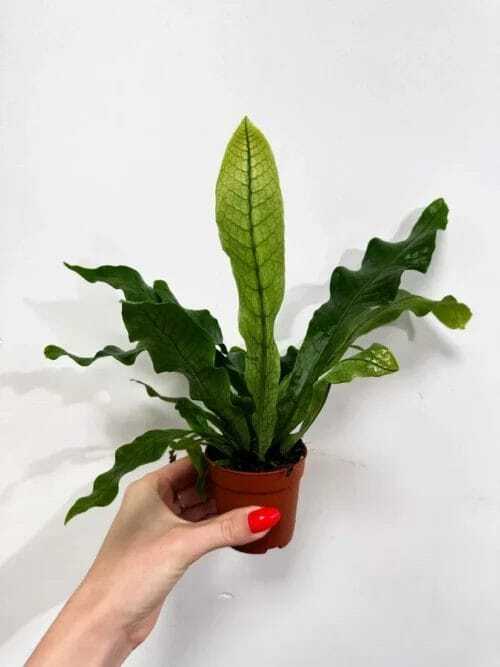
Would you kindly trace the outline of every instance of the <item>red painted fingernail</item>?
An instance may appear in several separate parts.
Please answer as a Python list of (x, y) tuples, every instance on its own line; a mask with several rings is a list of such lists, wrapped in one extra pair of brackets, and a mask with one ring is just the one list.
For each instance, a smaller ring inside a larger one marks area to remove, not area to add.
[(262, 507), (251, 512), (248, 516), (248, 523), (252, 533), (258, 533), (269, 529), (276, 525), (281, 520), (281, 513), (276, 507)]

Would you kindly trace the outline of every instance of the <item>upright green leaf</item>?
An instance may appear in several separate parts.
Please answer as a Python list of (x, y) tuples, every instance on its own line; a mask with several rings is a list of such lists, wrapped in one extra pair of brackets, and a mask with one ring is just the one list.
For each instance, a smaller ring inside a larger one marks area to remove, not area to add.
[(315, 383), (313, 387), (312, 396), (298, 431), (286, 437), (282, 444), (281, 449), (284, 454), (297, 442), (303, 437), (321, 411), (328, 395), (330, 385), (350, 382), (354, 379), (360, 377), (379, 377), (396, 372), (399, 368), (397, 361), (391, 351), (386, 347), (375, 342), (367, 349), (360, 348), (358, 353), (350, 357), (342, 359), (324, 373)]
[[(295, 365), (280, 399), (278, 432), (281, 439), (301, 422), (310, 400), (314, 383), (326, 370), (342, 358), (347, 349), (359, 335), (396, 317), (407, 308), (423, 313), (421, 301), (417, 307), (415, 301), (402, 301), (398, 304), (392, 303), (398, 300), (398, 290), (402, 274), (407, 270), (414, 270), (425, 273), (429, 265), (435, 245), (437, 231), (446, 229), (448, 208), (442, 199), (437, 199), (425, 209), (408, 237), (403, 242), (391, 243), (373, 238), (368, 245), (361, 267), (357, 272), (338, 266), (333, 272), (330, 285), (330, 299), (315, 312), (297, 357)], [(451, 297), (446, 297), (439, 305), (429, 306), (427, 312), (439, 313), (441, 321), (448, 326), (455, 326), (455, 319), (463, 321), (466, 306), (459, 304)]]
[(95, 479), (92, 491), (89, 495), (79, 498), (73, 505), (68, 512), (65, 519), (65, 524), (78, 514), (82, 513), (93, 507), (100, 507), (108, 505), (112, 502), (118, 493), (120, 479), (126, 474), (143, 465), (156, 461), (162, 457), (168, 447), (175, 450), (192, 448), (196, 443), (196, 435), (188, 431), (179, 429), (149, 431), (136, 438), (132, 442), (119, 447), (115, 454), (115, 462), (112, 468)]
[(216, 187), (216, 217), (223, 249), (229, 256), (239, 295), (239, 327), (247, 348), (245, 375), (247, 384), (255, 404), (254, 424), (259, 442), (259, 452), (262, 457), (272, 442), (275, 424), (280, 368), (279, 354), (274, 339), (274, 322), (282, 302), (284, 290), (284, 245), (283, 206), (277, 170), (270, 146), (264, 136), (248, 119), (244, 118), (227, 146)]
[(177, 303), (163, 303), (159, 304), (122, 302), (122, 316), (131, 341), (140, 341), (147, 350), (151, 358), (156, 372), (175, 371), (183, 373), (189, 380), (191, 399), (203, 401), (208, 408), (224, 420), (227, 430), (231, 432), (235, 442), (245, 447), (249, 447), (249, 434), (244, 415), (231, 401), (231, 389), (226, 369), (215, 367), (215, 348), (209, 334), (195, 323), (190, 315)]
[(63, 356), (67, 356), (79, 365), (85, 367), (90, 365), (100, 358), (112, 357), (124, 365), (132, 365), (135, 361), (138, 355), (146, 349), (139, 343), (136, 347), (130, 350), (123, 350), (116, 346), (109, 345), (100, 350), (93, 357), (83, 357), (72, 354), (60, 347), (53, 345), (48, 345), (44, 350), (44, 354), (48, 359), (55, 360)]

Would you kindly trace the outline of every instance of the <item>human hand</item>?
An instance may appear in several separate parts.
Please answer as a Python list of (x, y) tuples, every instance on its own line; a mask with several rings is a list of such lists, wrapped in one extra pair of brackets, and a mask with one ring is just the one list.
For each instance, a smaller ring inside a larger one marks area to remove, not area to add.
[(195, 488), (196, 474), (188, 459), (182, 459), (129, 484), (121, 505), (93, 565), (84, 580), (27, 663), (31, 667), (67, 665), (105, 666), (120, 665), (128, 654), (149, 635), (155, 624), (167, 594), (190, 565), (204, 554), (219, 547), (242, 545), (262, 538), (281, 518), (277, 509), (250, 507), (234, 510), (220, 516), (214, 516), (215, 508), (212, 501), (202, 502)]

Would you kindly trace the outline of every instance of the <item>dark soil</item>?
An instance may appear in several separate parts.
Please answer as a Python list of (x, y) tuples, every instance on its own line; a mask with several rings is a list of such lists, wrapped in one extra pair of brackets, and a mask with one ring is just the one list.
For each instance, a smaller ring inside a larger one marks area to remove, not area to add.
[[(304, 442), (300, 441), (287, 453), (285, 457), (280, 453), (279, 448), (272, 447), (269, 451), (265, 461), (260, 461), (254, 452), (249, 452), (235, 451), (235, 456), (223, 466), (234, 470), (244, 472), (271, 472), (281, 468), (293, 467), (306, 453)], [(215, 462), (221, 458), (221, 454), (214, 448), (208, 446), (205, 453), (208, 459)]]

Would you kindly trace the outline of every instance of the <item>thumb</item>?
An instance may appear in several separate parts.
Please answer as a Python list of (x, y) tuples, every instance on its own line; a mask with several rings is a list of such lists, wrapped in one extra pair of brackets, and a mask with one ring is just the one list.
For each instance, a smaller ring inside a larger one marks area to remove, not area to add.
[(265, 536), (281, 519), (281, 514), (277, 508), (251, 506), (234, 510), (197, 524), (189, 531), (189, 548), (194, 561), (206, 553), (215, 549), (226, 546), (241, 546), (258, 540)]

